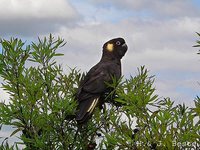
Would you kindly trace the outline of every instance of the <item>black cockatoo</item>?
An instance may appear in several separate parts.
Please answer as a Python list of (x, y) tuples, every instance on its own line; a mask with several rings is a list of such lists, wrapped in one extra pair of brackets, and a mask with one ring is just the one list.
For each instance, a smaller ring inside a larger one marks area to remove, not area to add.
[(121, 78), (121, 60), (122, 58), (125, 54), (128, 48), (123, 38), (116, 38), (111, 40), (110, 40), (103, 45), (103, 52), (102, 57), (99, 63), (98, 63), (93, 67), (92, 67), (81, 82), (77, 92), (76, 97), (78, 104), (77, 110), (76, 119), (78, 123), (82, 123), (87, 122), (87, 121), (91, 116), (96, 106), (100, 103), (102, 104), (101, 96), (108, 90), (108, 87), (106, 83), (112, 83), (113, 79), (113, 77), (117, 79)]

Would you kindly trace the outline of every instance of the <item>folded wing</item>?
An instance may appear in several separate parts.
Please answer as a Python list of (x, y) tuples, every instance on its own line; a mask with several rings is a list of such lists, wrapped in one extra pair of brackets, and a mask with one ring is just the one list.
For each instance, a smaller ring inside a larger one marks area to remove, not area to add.
[(91, 116), (94, 110), (94, 109), (99, 103), (101, 95), (106, 91), (106, 86), (105, 82), (109, 82), (111, 79), (111, 78), (107, 70), (101, 66), (100, 66), (96, 65), (98, 66), (93, 67), (88, 73), (85, 78), (82, 82), (80, 86), (77, 94), (78, 106), (78, 111), (76, 116), (76, 120), (80, 123), (82, 123), (88, 120)]

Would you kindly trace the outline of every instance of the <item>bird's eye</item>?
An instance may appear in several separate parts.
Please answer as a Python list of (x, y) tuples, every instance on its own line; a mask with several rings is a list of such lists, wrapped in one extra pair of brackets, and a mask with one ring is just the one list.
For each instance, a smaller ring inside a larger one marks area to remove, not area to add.
[(116, 45), (120, 45), (121, 43), (122, 42), (118, 41), (117, 40)]

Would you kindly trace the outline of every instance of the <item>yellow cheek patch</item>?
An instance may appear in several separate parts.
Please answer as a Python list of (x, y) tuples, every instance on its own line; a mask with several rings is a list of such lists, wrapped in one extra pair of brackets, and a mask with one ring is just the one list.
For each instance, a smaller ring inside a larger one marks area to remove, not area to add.
[(113, 44), (109, 44), (109, 42), (106, 47), (106, 49), (110, 52), (114, 51), (113, 50)]

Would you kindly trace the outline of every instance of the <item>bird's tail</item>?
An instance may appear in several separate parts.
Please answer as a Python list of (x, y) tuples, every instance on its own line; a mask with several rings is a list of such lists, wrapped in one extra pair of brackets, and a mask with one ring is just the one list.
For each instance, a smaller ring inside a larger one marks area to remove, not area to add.
[(95, 97), (85, 100), (80, 101), (78, 107), (78, 111), (76, 115), (76, 119), (78, 123), (82, 123), (87, 122), (87, 121), (91, 116), (93, 112), (95, 107), (96, 107), (99, 102), (99, 97), (97, 97), (93, 98)]

